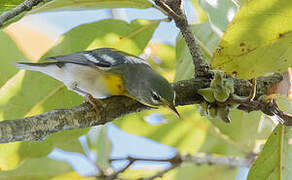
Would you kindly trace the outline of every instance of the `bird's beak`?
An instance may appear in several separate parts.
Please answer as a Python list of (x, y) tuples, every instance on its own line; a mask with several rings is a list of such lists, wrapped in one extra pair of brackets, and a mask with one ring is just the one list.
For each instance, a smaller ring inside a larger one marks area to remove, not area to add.
[(173, 104), (167, 104), (167, 107), (171, 110), (176, 114), (178, 118), (181, 118), (180, 114), (178, 112)]

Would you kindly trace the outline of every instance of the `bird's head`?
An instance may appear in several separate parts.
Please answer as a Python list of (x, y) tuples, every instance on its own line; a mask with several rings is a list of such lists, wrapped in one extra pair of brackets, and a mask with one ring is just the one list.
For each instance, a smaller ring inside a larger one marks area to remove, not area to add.
[(140, 102), (146, 105), (153, 107), (157, 107), (161, 106), (166, 107), (173, 111), (179, 118), (180, 116), (178, 112), (175, 107), (175, 98), (176, 94), (173, 87), (172, 86), (165, 78), (153, 71), (150, 71), (151, 75), (144, 75), (147, 77), (142, 84), (144, 85), (139, 88), (140, 90), (139, 94), (140, 100)]

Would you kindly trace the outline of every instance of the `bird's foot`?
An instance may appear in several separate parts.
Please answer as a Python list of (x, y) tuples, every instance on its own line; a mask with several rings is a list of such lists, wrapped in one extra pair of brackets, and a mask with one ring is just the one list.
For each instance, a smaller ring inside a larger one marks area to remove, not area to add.
[(89, 94), (86, 95), (86, 99), (85, 101), (86, 103), (90, 103), (97, 114), (101, 113), (100, 112), (100, 111), (97, 106), (96, 104), (98, 104), (102, 106), (103, 107), (105, 106), (103, 101), (102, 101), (98, 99), (93, 98), (93, 96)]

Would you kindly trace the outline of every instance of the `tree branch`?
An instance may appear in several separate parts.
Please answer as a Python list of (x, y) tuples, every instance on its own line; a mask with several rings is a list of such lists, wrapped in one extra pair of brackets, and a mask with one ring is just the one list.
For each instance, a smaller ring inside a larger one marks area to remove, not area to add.
[(0, 17), (0, 27), (7, 21), (18, 15), (23, 12), (29, 10), (33, 7), (37, 5), (44, 0), (25, 0), (25, 1), (14, 8), (1, 14)]
[(118, 171), (106, 177), (105, 176), (105, 180), (110, 180), (117, 179), (117, 176), (122, 173), (126, 170), (131, 167), (132, 164), (136, 161), (138, 160), (136, 159), (131, 157), (127, 157), (127, 158), (123, 160), (128, 160), (128, 162), (125, 167), (124, 167)]
[[(90, 127), (98, 125), (104, 124), (124, 115), (136, 112), (139, 112), (146, 109), (150, 109), (150, 107), (145, 106), (134, 100), (127, 97), (119, 96), (114, 96), (101, 101), (106, 105), (103, 107), (98, 104), (97, 105), (100, 111), (98, 115), (89, 104), (83, 104), (67, 109), (61, 109), (55, 110), (38, 115), (21, 119), (11, 120), (7, 120), (0, 122), (0, 143), (4, 143), (18, 141), (39, 141), (43, 140), (48, 136), (53, 133), (65, 130)], [(176, 106), (183, 105), (198, 104), (202, 101), (202, 97), (197, 92), (198, 90), (209, 86), (210, 82), (208, 78), (201, 77), (180, 81), (173, 84), (177, 95), (176, 98)], [(277, 75), (267, 77), (263, 77), (258, 80), (258, 84), (257, 97), (267, 93), (267, 87), (280, 81), (282, 76)], [(248, 96), (251, 89), (251, 85), (248, 81), (242, 80), (235, 80), (235, 93), (242, 96)], [(258, 102), (258, 106), (251, 107), (245, 104), (239, 108), (246, 111), (260, 110), (264, 112), (266, 111), (266, 106)]]
[(150, 177), (146, 178), (142, 178), (142, 180), (153, 180), (160, 177), (164, 177), (162, 176), (173, 169), (177, 168), (177, 166), (178, 168), (180, 164), (175, 164), (169, 167), (170, 168), (166, 168), (166, 169), (161, 171)]
[(210, 67), (209, 66), (203, 58), (202, 54), (201, 53), (200, 48), (197, 43), (192, 33), (186, 17), (185, 12), (183, 6), (183, 0), (164, 0), (166, 1), (160, 0), (154, 0), (155, 4), (160, 7), (168, 13), (170, 17), (174, 19), (176, 25), (180, 30), (186, 42), (193, 60), (193, 61), (195, 68), (195, 72), (194, 76), (196, 77), (209, 76), (209, 71)]
[(200, 165), (206, 164), (209, 165), (222, 165), (232, 167), (250, 167), (255, 158), (255, 156), (250, 156), (250, 158), (228, 157), (219, 156), (217, 157), (209, 154), (187, 155), (183, 155), (178, 153), (173, 157), (164, 159), (148, 158), (139, 158), (130, 156), (123, 158), (119, 158), (111, 159), (110, 162), (117, 161), (123, 161), (127, 160), (129, 162), (128, 163), (125, 167), (109, 176), (104, 179), (112, 179), (117, 178), (119, 174), (123, 172), (128, 168), (134, 163), (137, 161), (159, 162), (167, 162), (171, 164), (170, 167), (158, 172), (152, 176), (150, 177), (145, 178), (141, 178), (141, 180), (151, 180), (156, 178), (161, 177), (169, 171), (178, 167), (183, 163), (190, 163)]
[(211, 165), (223, 165), (231, 167), (250, 167), (254, 159), (248, 159), (236, 157), (217, 157), (210, 155), (206, 155), (202, 157), (198, 156), (184, 156), (182, 157), (182, 161), (185, 162), (194, 163), (198, 165), (206, 164)]

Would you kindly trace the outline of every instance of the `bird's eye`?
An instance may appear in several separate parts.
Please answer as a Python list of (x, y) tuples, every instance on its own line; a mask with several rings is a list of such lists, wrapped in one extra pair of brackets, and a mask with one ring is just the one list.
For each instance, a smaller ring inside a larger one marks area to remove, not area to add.
[(154, 92), (153, 91), (152, 96), (153, 100), (158, 101), (160, 101), (160, 97)]

